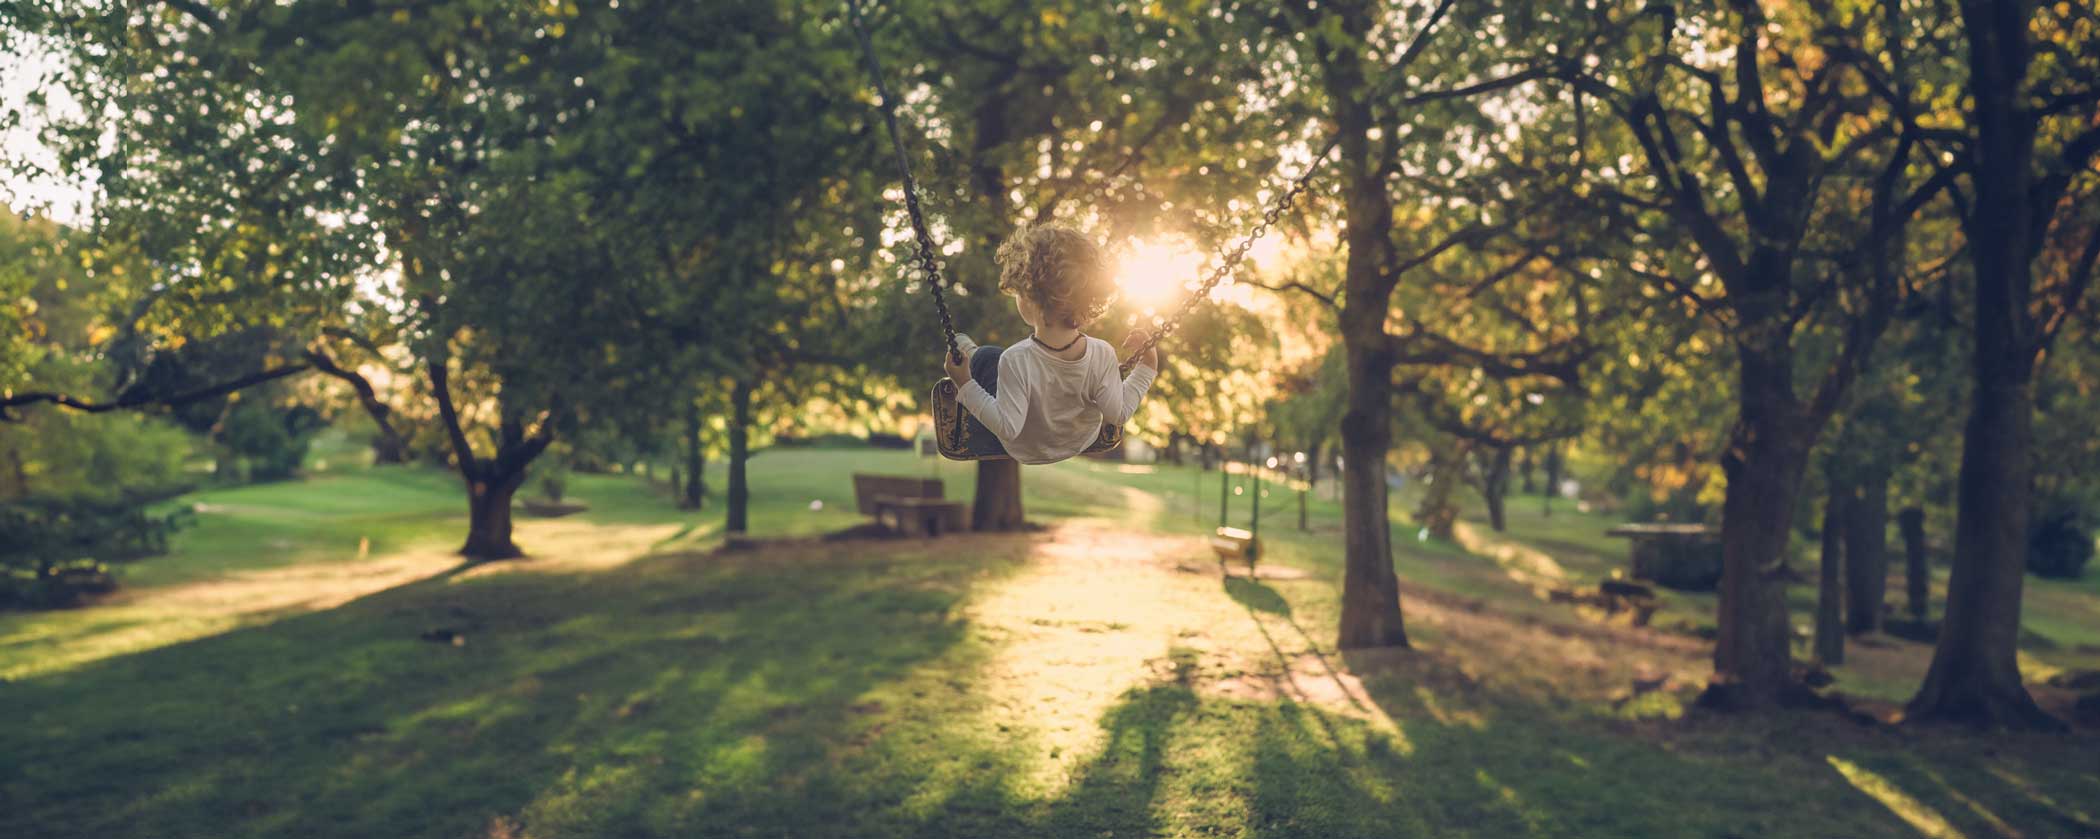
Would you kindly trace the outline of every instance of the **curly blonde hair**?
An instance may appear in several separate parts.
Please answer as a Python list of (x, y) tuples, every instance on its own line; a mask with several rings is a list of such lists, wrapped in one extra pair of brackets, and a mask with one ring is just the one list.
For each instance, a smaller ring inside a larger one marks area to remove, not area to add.
[(1113, 266), (1107, 254), (1094, 240), (1071, 226), (1051, 223), (1023, 228), (1001, 245), (995, 257), (1001, 269), (999, 287), (1004, 292), (1019, 295), (1037, 306), (1053, 323), (1075, 329), (1084, 327), (1101, 317), (1118, 296)]

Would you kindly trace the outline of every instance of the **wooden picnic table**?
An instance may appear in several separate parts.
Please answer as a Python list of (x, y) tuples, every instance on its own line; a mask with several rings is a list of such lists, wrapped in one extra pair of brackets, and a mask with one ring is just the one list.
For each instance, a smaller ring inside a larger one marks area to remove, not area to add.
[(1718, 529), (1702, 523), (1628, 523), (1612, 528), (1606, 534), (1630, 539), (1629, 562), (1631, 576), (1651, 581), (1669, 588), (1694, 591), (1711, 591), (1719, 584), (1722, 572), (1722, 552)]

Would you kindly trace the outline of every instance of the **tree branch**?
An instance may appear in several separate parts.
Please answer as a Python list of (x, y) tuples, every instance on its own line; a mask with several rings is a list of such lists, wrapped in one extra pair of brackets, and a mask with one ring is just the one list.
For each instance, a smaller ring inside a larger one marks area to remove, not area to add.
[(166, 5), (197, 21), (213, 32), (220, 32), (223, 28), (223, 22), (206, 3), (195, 0), (165, 0)]
[(2037, 350), (2046, 351), (2062, 328), (2080, 308), (2084, 297), (2095, 281), (2096, 263), (2100, 263), (2100, 230), (2096, 230), (2089, 238), (2086, 246), (2057, 293), (2055, 309), (2045, 321), (2037, 336)]
[(1289, 291), (1297, 291), (1313, 298), (1331, 310), (1339, 311), (1340, 306), (1333, 294), (1321, 291), (1299, 281), (1291, 281), (1275, 285), (1266, 284), (1253, 280), (1243, 279), (1239, 282), (1280, 294)]
[(230, 394), (237, 391), (300, 373), (312, 369), (307, 362), (269, 368), (216, 384), (170, 396), (157, 396), (149, 394), (129, 394), (109, 402), (95, 402), (55, 392), (0, 393), (0, 419), (13, 419), (7, 414), (8, 409), (37, 404), (50, 404), (86, 413), (100, 413), (150, 407), (174, 407)]
[(481, 481), (481, 467), (473, 451), (471, 442), (466, 435), (450, 391), (448, 364), (445, 354), (439, 353), (426, 363), (426, 371), (444, 428), (463, 477), (470, 481)]
[(1421, 56), (1437, 30), (1438, 26), (1450, 10), (1455, 4), (1456, 0), (1440, 0), (1439, 4), (1433, 9), (1421, 28), (1393, 64), (1390, 72), (1397, 74), (1403, 73)]
[(1418, 322), (1410, 320), (1406, 334), (1387, 336), (1396, 365), (1472, 366), (1498, 379), (1539, 378), (1555, 379), (1571, 386), (1579, 385), (1581, 366), (1597, 349), (1582, 339), (1562, 341), (1537, 350), (1511, 353), (1497, 353), (1466, 345), (1448, 337), (1428, 330)]
[(317, 372), (339, 379), (352, 387), (362, 405), (386, 438), (397, 442), (402, 439), (398, 430), (391, 422), (392, 408), (379, 399), (375, 389), (367, 378), (358, 372), (341, 367), (327, 352), (325, 348), (317, 344), (305, 350), (304, 356)]
[(1466, 98), (1511, 88), (1535, 80), (1560, 77), (1559, 68), (1542, 66), (1528, 69), (1506, 76), (1449, 89), (1422, 92), (1408, 96), (1401, 101), (1402, 105), (1413, 106), (1438, 101)]

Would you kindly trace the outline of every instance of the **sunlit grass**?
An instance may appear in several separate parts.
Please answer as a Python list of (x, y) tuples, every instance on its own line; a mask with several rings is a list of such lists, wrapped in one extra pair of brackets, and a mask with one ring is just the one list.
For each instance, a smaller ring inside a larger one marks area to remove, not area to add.
[(1929, 839), (1964, 839), (1964, 835), (1951, 824), (1937, 811), (1901, 790), (1881, 776), (1851, 762), (1833, 755), (1827, 757), (1828, 762), (1849, 782), (1862, 793), (1878, 802)]

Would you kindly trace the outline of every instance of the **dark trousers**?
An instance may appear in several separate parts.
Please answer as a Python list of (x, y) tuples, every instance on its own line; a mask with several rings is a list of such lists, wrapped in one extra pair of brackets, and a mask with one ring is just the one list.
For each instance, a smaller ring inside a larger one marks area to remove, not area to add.
[(990, 395), (996, 396), (999, 360), (1004, 348), (990, 345), (979, 345), (969, 359), (970, 376)]
[[(971, 379), (991, 395), (996, 396), (999, 361), (1002, 350), (1000, 346), (980, 345), (972, 354), (969, 361)], [(965, 408), (963, 413), (967, 416), (968, 430), (965, 445), (966, 451), (977, 456), (1005, 456), (1005, 451), (996, 436)]]

